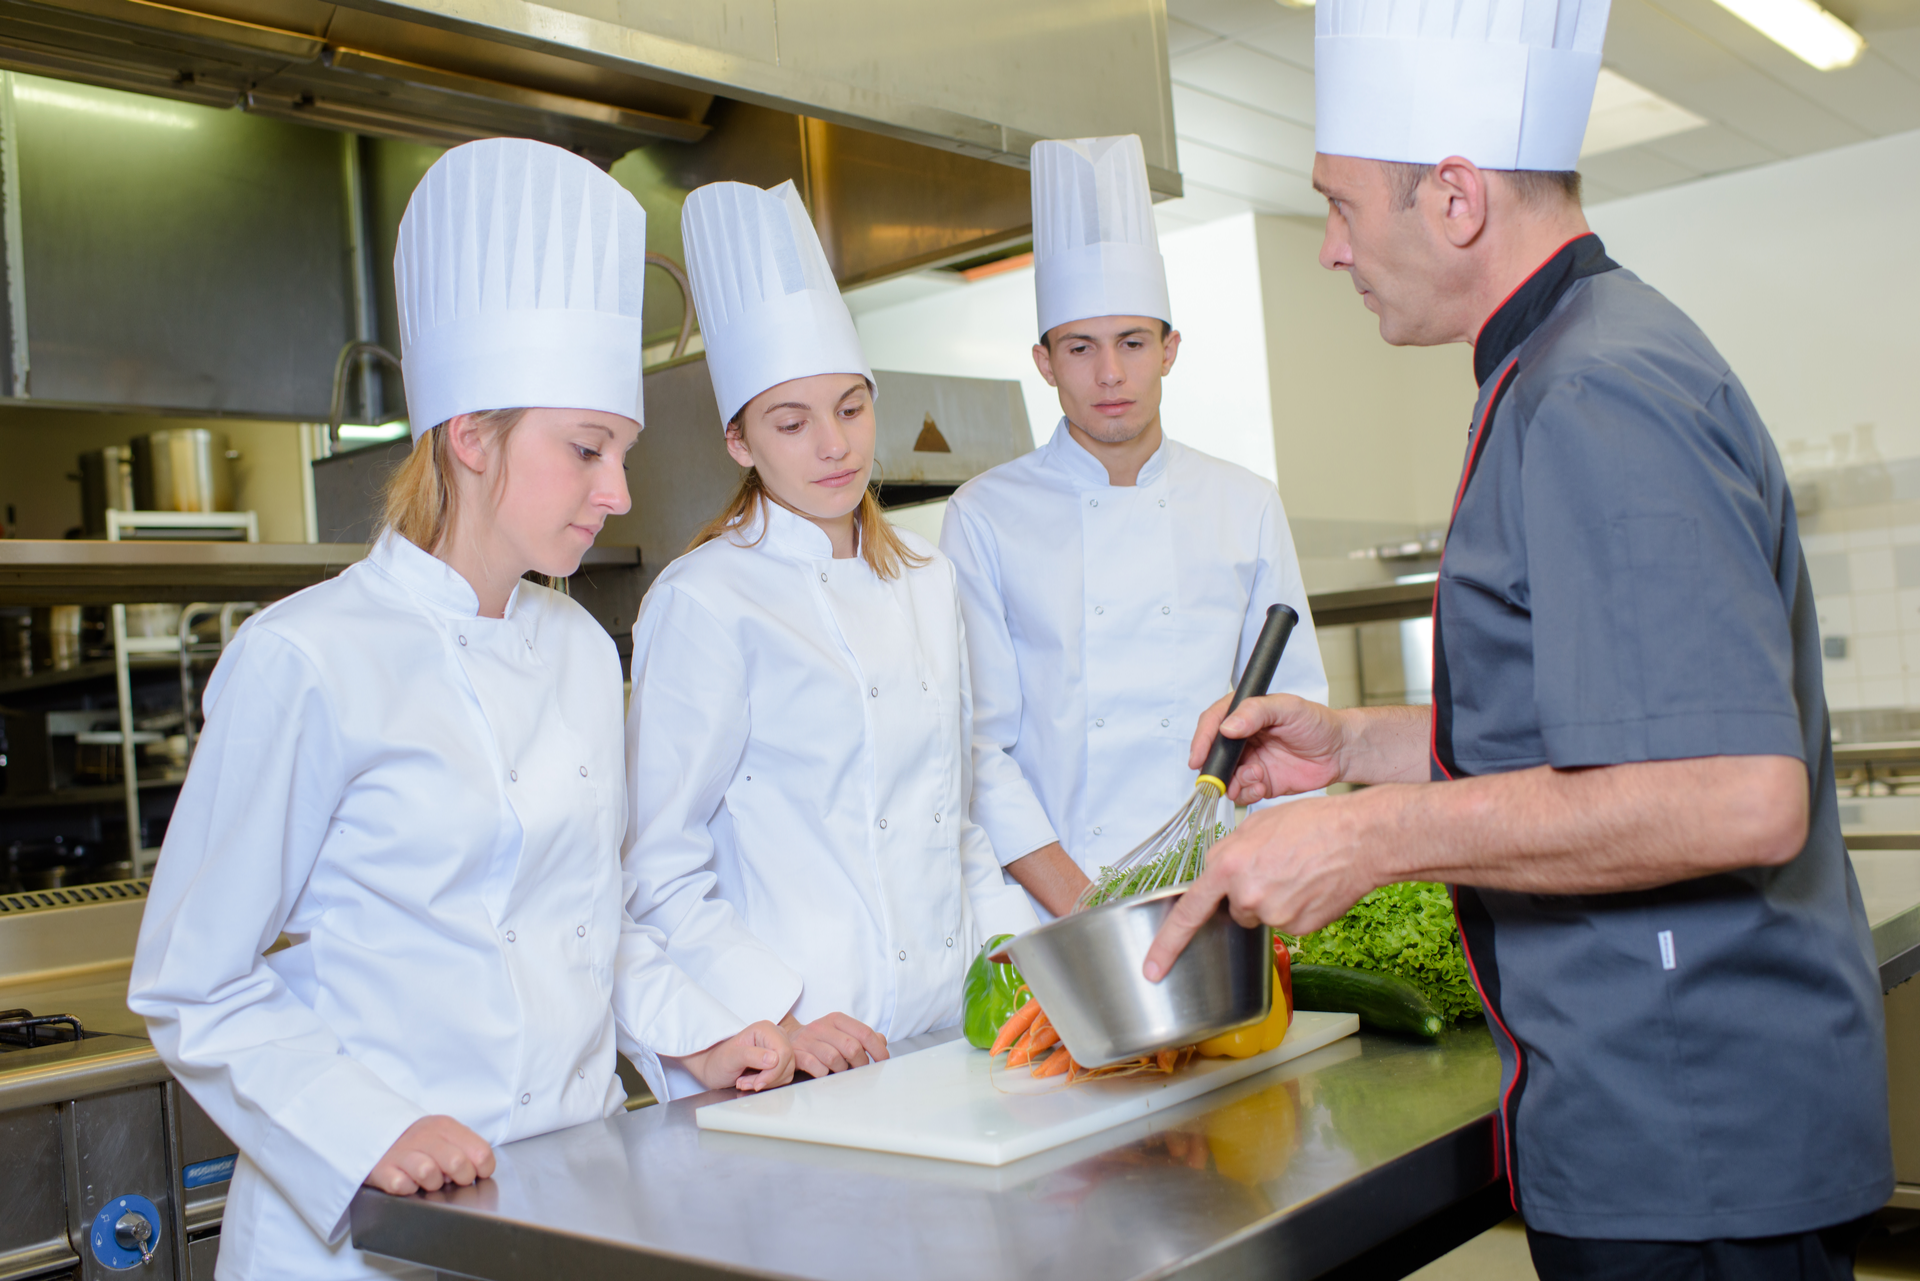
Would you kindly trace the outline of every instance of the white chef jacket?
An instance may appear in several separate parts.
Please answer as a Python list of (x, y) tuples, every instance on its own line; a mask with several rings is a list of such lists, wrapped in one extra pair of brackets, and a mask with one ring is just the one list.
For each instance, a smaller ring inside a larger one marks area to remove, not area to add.
[[(685, 1055), (736, 1033), (744, 1024), (668, 962), (658, 933), (628, 919), (618, 853), (626, 815), (620, 732), (621, 675), (613, 642), (586, 612), (559, 594), (522, 582), (500, 620), (478, 617), (476, 596), (457, 571), (392, 534), (363, 562), (252, 617), (220, 660), (204, 696), (208, 723), (174, 810), (144, 916), (128, 997), (168, 1067), (242, 1151), (224, 1216), (220, 1278), (384, 1276), (395, 1267), (354, 1250), (345, 1240), (348, 1200), (403, 1129), (426, 1114), (450, 1114), (495, 1144), (602, 1117), (624, 1103), (613, 1065), (616, 1046), (661, 1084), (659, 1054)], [(263, 957), (283, 930), (293, 945)]]
[(834, 559), (827, 534), (805, 519), (769, 501), (746, 528), (703, 545), (669, 565), (651, 587), (636, 620), (627, 740), (632, 813), (625, 852), (635, 918), (666, 933), (670, 957), (717, 999), (749, 1020), (812, 1019), (839, 1010), (896, 1039), (956, 1023), (965, 971), (984, 938), (1035, 924), (1022, 892), (1007, 883), (985, 834), (967, 818), (971, 715), (964, 640), (952, 567), (930, 544), (903, 530), (900, 538), (929, 562), (888, 581), (860, 558)]
[(969, 480), (948, 502), (940, 544), (957, 569), (970, 656), (975, 713), (973, 818), (985, 828), (1000, 859), (1010, 863), (1056, 840), (1089, 875), (1118, 861), (1159, 828), (1190, 795), (1198, 774), (1186, 762), (1200, 713), (1234, 686), (1274, 603), (1290, 604), (1300, 616), (1270, 689), (1324, 702), (1328, 687), (1285, 514), (1274, 486), (1245, 469), (1166, 439), (1142, 468), (1135, 487), (1112, 487), (1104, 465), (1070, 437), (1064, 418), (1046, 445)]

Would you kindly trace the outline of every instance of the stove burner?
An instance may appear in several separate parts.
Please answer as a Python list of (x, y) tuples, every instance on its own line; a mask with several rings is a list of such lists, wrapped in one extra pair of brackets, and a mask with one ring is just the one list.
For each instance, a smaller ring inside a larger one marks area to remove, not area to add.
[(26, 1009), (0, 1010), (0, 1049), (27, 1049), (56, 1044), (77, 1042), (87, 1035), (76, 1017), (63, 1014), (36, 1016)]

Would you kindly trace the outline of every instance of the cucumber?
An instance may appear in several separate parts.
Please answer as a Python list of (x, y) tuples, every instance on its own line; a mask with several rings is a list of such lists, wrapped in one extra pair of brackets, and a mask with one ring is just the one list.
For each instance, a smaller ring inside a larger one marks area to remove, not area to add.
[(1423, 987), (1405, 978), (1376, 972), (1296, 962), (1292, 967), (1293, 995), (1296, 1009), (1357, 1013), (1364, 1024), (1382, 1030), (1436, 1040), (1446, 1025), (1440, 1009)]

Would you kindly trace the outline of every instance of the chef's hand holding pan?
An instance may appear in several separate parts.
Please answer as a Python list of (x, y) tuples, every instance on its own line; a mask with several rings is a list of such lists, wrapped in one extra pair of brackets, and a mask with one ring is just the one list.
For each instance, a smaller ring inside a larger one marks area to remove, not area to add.
[[(1288, 934), (1305, 934), (1339, 917), (1374, 886), (1366, 870), (1368, 862), (1348, 813), (1325, 797), (1309, 798), (1255, 812), (1209, 851), (1206, 869), (1169, 911), (1143, 965), (1143, 974), (1154, 983), (1164, 976), (1195, 933), (1225, 899), (1234, 921), (1247, 927), (1265, 923)], [(1353, 756), (1374, 750), (1364, 735), (1350, 734), (1351, 721), (1339, 712), (1292, 695), (1279, 694), (1247, 699), (1228, 717), (1226, 697), (1201, 716), (1190, 761), (1198, 769), (1218, 731), (1247, 741), (1240, 763), (1229, 785), (1229, 796), (1239, 804), (1316, 790), (1355, 773)]]
[(393, 1195), (407, 1196), (421, 1190), (434, 1191), (448, 1184), (467, 1186), (494, 1173), (495, 1159), (490, 1145), (476, 1133), (450, 1116), (435, 1115), (422, 1118), (409, 1126), (365, 1178), (364, 1184)]
[(680, 1065), (710, 1090), (730, 1087), (750, 1092), (787, 1084), (792, 1078), (795, 1061), (793, 1048), (787, 1037), (771, 1022), (763, 1020), (752, 1024), (733, 1036), (706, 1049), (679, 1059)]
[(834, 1012), (803, 1025), (790, 1012), (780, 1026), (792, 1040), (797, 1068), (815, 1078), (888, 1058), (889, 1054), (886, 1037), (845, 1013)]

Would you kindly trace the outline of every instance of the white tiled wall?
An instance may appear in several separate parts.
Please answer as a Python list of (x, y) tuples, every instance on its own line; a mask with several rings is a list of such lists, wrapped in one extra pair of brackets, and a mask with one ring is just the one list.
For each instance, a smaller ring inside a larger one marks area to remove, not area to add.
[(1902, 503), (1840, 509), (1802, 519), (1802, 535), (1825, 644), (1824, 673), (1829, 707), (1836, 712), (1870, 709), (1920, 708), (1920, 506)]

